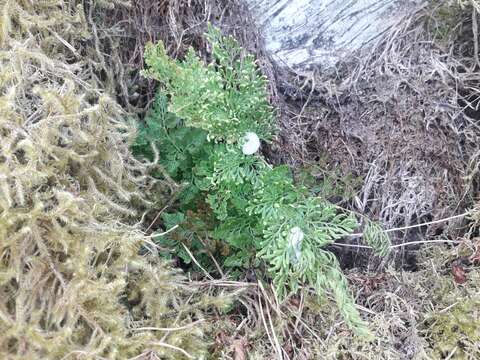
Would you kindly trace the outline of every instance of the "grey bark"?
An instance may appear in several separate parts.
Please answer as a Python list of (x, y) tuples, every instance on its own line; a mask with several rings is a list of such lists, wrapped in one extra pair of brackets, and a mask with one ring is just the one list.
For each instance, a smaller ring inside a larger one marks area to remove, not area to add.
[(410, 10), (419, 4), (421, 0), (245, 0), (264, 36), (267, 49), (279, 63), (295, 68), (308, 68), (314, 65), (329, 67), (335, 64), (339, 57), (344, 56), (370, 43), (401, 19)]

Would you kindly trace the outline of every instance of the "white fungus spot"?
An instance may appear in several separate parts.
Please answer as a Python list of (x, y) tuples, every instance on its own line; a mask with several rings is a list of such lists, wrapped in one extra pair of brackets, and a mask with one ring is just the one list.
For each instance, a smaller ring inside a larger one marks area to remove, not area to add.
[(302, 230), (298, 227), (293, 227), (290, 231), (288, 238), (289, 244), (291, 248), (294, 252), (295, 254), (295, 260), (299, 262), (301, 255), (301, 244), (304, 237), (304, 234)]
[(244, 138), (244, 142), (242, 146), (242, 150), (243, 154), (247, 155), (251, 155), (257, 152), (260, 147), (260, 142), (259, 138), (256, 133), (251, 132), (247, 132)]

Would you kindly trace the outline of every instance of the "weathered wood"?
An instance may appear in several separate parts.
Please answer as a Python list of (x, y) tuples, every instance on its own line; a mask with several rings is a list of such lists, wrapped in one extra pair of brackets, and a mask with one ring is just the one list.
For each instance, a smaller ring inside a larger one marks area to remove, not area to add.
[(265, 38), (267, 50), (280, 62), (292, 67), (300, 67), (305, 68), (313, 64), (328, 66), (334, 64), (339, 57), (351, 51), (359, 48), (369, 43), (401, 19), (405, 13), (420, 2), (413, 0), (245, 0)]

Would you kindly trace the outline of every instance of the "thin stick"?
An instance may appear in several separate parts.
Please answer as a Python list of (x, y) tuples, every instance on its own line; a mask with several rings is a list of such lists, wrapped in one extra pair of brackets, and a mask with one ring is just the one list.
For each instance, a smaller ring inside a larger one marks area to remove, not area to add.
[(146, 232), (148, 232), (152, 227), (158, 219), (160, 216), (166, 209), (169, 205), (170, 204), (168, 204), (160, 210), (150, 224), (145, 231)]
[(180, 352), (188, 358), (190, 359), (194, 359), (194, 357), (183, 349), (182, 349), (178, 347), (167, 343), (161, 342), (154, 342), (153, 345), (156, 345), (172, 349)]
[(177, 224), (168, 230), (162, 233), (156, 233), (152, 235), (146, 236), (143, 237), (147, 238), (152, 238), (160, 236), (163, 236), (173, 231), (179, 227), (179, 225)]
[(456, 352), (457, 350), (457, 345), (452, 351), (445, 359), (446, 360), (447, 360), (451, 359)]
[[(271, 331), (274, 342), (272, 342), (279, 356), (279, 359), (283, 359), (282, 350), (282, 349), (279, 342), (275, 332), (270, 313), (270, 311), (267, 311), (267, 314)], [(275, 309), (263, 286), (261, 282), (259, 281), (258, 280), (258, 285), (260, 289), (263, 294), (264, 299), (266, 299), (265, 306), (267, 310), (267, 308), (269, 303), (273, 310), (274, 309)], [(259, 299), (260, 307), (261, 305), (261, 300)], [(265, 326), (267, 326), (266, 321), (265, 322)], [(263, 318), (263, 313), (262, 316)]]
[[(407, 246), (412, 245), (420, 244), (437, 243), (453, 243), (457, 244), (462, 243), (462, 241), (448, 240), (426, 240), (422, 241), (416, 241), (408, 242), (391, 246), (390, 245), (390, 249), (398, 248)], [(349, 247), (362, 248), (369, 249), (373, 249), (373, 247), (365, 245), (356, 244), (336, 243), (331, 244), (334, 246)]]
[(191, 323), (184, 326), (172, 328), (168, 328), (150, 327), (144, 327), (132, 329), (135, 331), (173, 331), (184, 330), (192, 327), (196, 325), (205, 321), (205, 319), (201, 319)]
[(270, 311), (267, 311), (267, 314), (270, 326), (272, 333), (272, 337), (273, 337), (275, 342), (275, 346), (277, 350), (278, 353), (279, 351), (279, 359), (283, 359), (283, 352), (277, 337), (273, 324), (271, 316)]
[(478, 54), (478, 30), (477, 13), (477, 9), (474, 7), (472, 11), (472, 27), (474, 42), (473, 40), (474, 50), (474, 56), (477, 66), (479, 66), (480, 68), (480, 62)]
[(213, 255), (209, 250), (208, 253), (210, 257), (214, 263), (222, 278), (225, 278), (225, 275), (221, 268), (219, 264)]
[(205, 243), (203, 239), (199, 237), (200, 242), (201, 241), (205, 248), (208, 254), (214, 263), (222, 278), (225, 278), (225, 275), (221, 268), (219, 264), (211, 252), (208, 248), (207, 244)]
[(242, 282), (218, 279), (219, 280), (215, 279), (210, 281), (196, 282), (191, 282), (189, 281), (185, 282), (185, 285), (192, 286), (208, 286), (229, 287), (243, 288), (246, 287), (255, 287), (259, 286), (255, 283)]
[(209, 280), (214, 280), (214, 279), (199, 263), (190, 251), (186, 245), (182, 243), (182, 244), (184, 248), (187, 252), (196, 265), (203, 271), (207, 278), (211, 279)]
[[(267, 336), (270, 342), (275, 349), (276, 350), (275, 344), (271, 337), (267, 323), (265, 317), (264, 313), (260, 294), (258, 294), (258, 300), (260, 311), (259, 311), (261, 316), (262, 322), (266, 331)], [(281, 352), (280, 355), (281, 357)]]
[[(471, 211), (466, 212), (462, 214), (456, 215), (450, 217), (437, 220), (408, 226), (401, 227), (384, 230), (387, 233), (404, 230), (421, 227), (434, 224), (440, 223), (459, 218), (463, 218), (471, 213)], [(364, 233), (356, 233), (349, 235), (349, 237), (360, 237), (364, 236)]]

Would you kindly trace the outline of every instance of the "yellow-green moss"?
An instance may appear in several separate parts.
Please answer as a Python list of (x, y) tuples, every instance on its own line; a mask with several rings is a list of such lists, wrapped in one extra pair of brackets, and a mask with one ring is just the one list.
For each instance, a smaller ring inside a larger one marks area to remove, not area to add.
[(480, 298), (461, 298), (448, 309), (434, 311), (426, 316), (427, 337), (432, 347), (431, 353), (434, 358), (443, 358), (452, 354), (451, 359), (476, 359), (480, 357)]
[[(128, 150), (135, 130), (124, 122), (125, 115), (120, 107), (106, 92), (95, 71), (102, 55), (96, 47), (88, 16), (95, 2), (47, 0), (36, 1), (2, 0), (0, 4), (0, 326), (0, 359), (122, 359), (136, 356), (170, 358), (200, 357), (206, 352), (202, 323), (188, 325), (203, 316), (203, 298), (182, 285), (183, 277), (153, 255), (139, 256), (139, 248), (148, 240), (135, 224), (140, 216), (132, 203), (149, 205), (144, 193), (152, 181), (148, 175), (148, 166), (135, 160)], [(182, 329), (166, 331), (161, 329), (178, 327)]]

